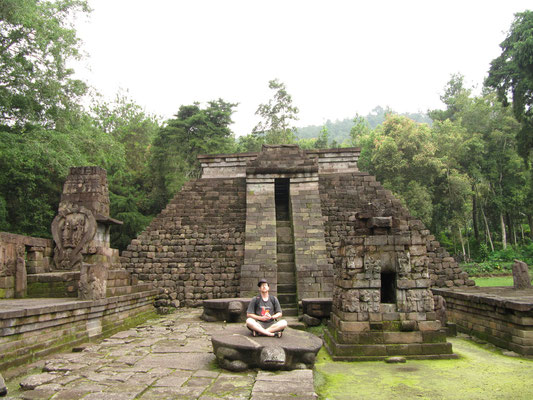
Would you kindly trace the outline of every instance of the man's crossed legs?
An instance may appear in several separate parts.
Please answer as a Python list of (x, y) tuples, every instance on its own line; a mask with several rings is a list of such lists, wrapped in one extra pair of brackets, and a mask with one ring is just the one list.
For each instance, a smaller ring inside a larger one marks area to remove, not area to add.
[(275, 337), (273, 336), (281, 337), (281, 333), (287, 326), (286, 320), (282, 320), (269, 322), (258, 321), (252, 318), (248, 318), (246, 321), (247, 328), (251, 330), (255, 337), (254, 332), (264, 336)]

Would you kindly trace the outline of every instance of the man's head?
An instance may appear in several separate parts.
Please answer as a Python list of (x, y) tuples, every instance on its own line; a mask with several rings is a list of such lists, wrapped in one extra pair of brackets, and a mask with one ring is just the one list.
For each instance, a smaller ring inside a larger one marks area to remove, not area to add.
[(258, 285), (260, 291), (263, 292), (268, 292), (269, 288), (269, 285), (266, 279), (263, 278), (259, 280)]

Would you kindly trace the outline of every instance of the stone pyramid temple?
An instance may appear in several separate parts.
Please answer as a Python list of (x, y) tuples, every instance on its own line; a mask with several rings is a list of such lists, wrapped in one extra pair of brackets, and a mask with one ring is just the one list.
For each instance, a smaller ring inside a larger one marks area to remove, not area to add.
[[(272, 292), (277, 295), (286, 309), (295, 309), (298, 299), (332, 297), (335, 289), (345, 278), (358, 277), (358, 288), (380, 287), (380, 302), (405, 302), (407, 293), (426, 293), (431, 286), (446, 287), (473, 284), (419, 220), (413, 218), (397, 199), (372, 176), (357, 169), (357, 162), (360, 150), (353, 148), (304, 151), (295, 145), (266, 146), (258, 153), (223, 154), (199, 156), (202, 167), (202, 178), (188, 182), (166, 207), (122, 254), (122, 263), (138, 280), (151, 282), (165, 289), (184, 305), (199, 305), (205, 299), (255, 295), (257, 279), (264, 277), (269, 280)], [(335, 276), (335, 269), (350, 262), (352, 277)], [(372, 275), (366, 267), (369, 263), (380, 267), (380, 272)]]
[[(387, 343), (404, 343), (408, 347), (401, 351), (411, 354), (451, 354), (451, 346), (447, 343), (436, 318), (431, 287), (450, 287), (474, 284), (421, 222), (411, 216), (402, 204), (372, 176), (357, 169), (359, 148), (348, 148), (305, 151), (294, 145), (265, 146), (257, 153), (225, 154), (199, 156), (202, 167), (202, 178), (188, 182), (166, 207), (122, 254), (121, 263), (135, 278), (165, 289), (169, 296), (188, 306), (196, 306), (208, 299), (250, 297), (257, 294), (257, 281), (266, 277), (273, 294), (278, 296), (285, 315), (297, 315), (299, 302), (306, 299), (332, 299), (329, 347), (342, 358), (342, 348), (348, 344), (352, 347), (347, 356), (357, 355), (356, 344), (368, 340), (362, 351), (369, 356), (384, 356), (387, 352), (382, 344), (374, 355), (372, 343), (386, 343), (384, 329), (394, 333)], [(420, 342), (429, 348), (420, 350)]]

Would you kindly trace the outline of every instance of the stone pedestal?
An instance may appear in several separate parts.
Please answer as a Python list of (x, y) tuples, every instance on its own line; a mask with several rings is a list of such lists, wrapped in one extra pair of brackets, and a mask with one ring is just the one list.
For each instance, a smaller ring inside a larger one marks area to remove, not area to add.
[(89, 264), (83, 263), (81, 267), (80, 276), (78, 296), (81, 300), (96, 300), (106, 298), (107, 280), (108, 271), (105, 264)]

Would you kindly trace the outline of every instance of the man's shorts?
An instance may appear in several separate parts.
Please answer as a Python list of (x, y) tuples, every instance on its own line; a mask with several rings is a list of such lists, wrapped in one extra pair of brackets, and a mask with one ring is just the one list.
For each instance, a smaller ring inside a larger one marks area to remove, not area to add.
[[(259, 321), (255, 320), (264, 328), (262, 329), (267, 329), (272, 325), (277, 322), (276, 320), (264, 321)], [(248, 327), (249, 330), (252, 331), (254, 331), (253, 330)]]
[(271, 326), (276, 322), (278, 322), (275, 320), (272, 320), (268, 321), (257, 321), (264, 329), (268, 329)]

